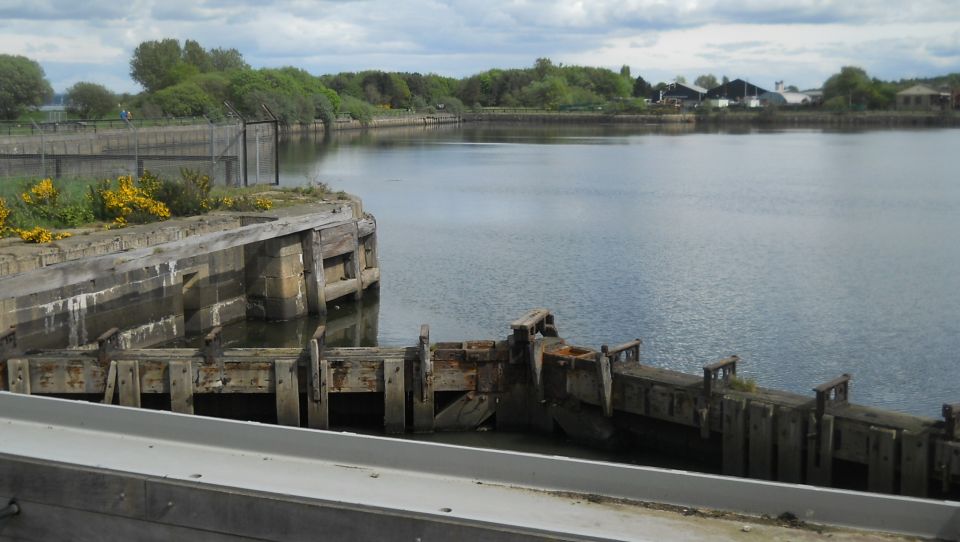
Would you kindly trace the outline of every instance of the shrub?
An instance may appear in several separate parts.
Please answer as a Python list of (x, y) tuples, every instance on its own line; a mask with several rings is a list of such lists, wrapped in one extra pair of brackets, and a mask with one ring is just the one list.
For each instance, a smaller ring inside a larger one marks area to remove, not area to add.
[(59, 232), (55, 233), (45, 228), (37, 226), (30, 230), (24, 230), (18, 229), (14, 231), (26, 242), (41, 244), (48, 243), (54, 240), (60, 240), (71, 236), (71, 234), (67, 232)]
[(146, 181), (150, 186), (156, 199), (166, 204), (172, 214), (176, 216), (192, 216), (205, 213), (210, 210), (212, 201), (209, 194), (213, 185), (209, 176), (196, 171), (183, 168), (181, 172), (181, 178), (177, 180), (160, 179), (151, 175)]
[(117, 180), (117, 188), (113, 189), (111, 180), (104, 180), (95, 188), (90, 186), (89, 198), (91, 206), (97, 217), (106, 220), (112, 220), (114, 227), (123, 227), (130, 223), (144, 223), (168, 219), (171, 215), (170, 209), (164, 203), (153, 198), (153, 194), (144, 189), (143, 185), (135, 185), (134, 179), (130, 176), (119, 176)]

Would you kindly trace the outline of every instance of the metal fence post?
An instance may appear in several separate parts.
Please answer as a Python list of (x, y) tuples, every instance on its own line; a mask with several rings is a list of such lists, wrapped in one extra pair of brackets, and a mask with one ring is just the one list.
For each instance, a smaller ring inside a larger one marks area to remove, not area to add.
[(43, 128), (38, 125), (35, 121), (31, 119), (32, 124), (40, 133), (40, 148), (41, 168), (40, 177), (45, 177), (46, 170), (45, 167), (45, 139), (44, 132)]

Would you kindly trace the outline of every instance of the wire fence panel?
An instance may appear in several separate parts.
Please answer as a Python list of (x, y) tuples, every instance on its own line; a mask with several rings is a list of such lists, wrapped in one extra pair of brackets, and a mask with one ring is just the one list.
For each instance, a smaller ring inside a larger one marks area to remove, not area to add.
[(81, 122), (32, 124), (29, 134), (26, 130), (9, 136), (0, 131), (0, 178), (66, 178), (99, 179), (127, 175), (141, 176), (145, 171), (164, 177), (178, 177), (183, 168), (210, 175), (215, 184), (237, 186), (248, 184), (276, 182), (276, 123), (254, 124), (247, 126), (241, 119), (231, 118), (221, 122), (165, 123), (149, 119), (132, 122), (105, 121), (91, 126)]
[(247, 133), (246, 137), (247, 149), (246, 158), (247, 170), (246, 185), (277, 184), (277, 169), (278, 151), (276, 143), (277, 137), (277, 123), (270, 121), (247, 122)]

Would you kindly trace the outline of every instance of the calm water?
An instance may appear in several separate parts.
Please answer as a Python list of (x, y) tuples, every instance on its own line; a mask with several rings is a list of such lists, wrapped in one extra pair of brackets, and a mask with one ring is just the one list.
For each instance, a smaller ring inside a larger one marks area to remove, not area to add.
[[(793, 131), (725, 133), (661, 132), (644, 129), (495, 127), (469, 124), (462, 127), (385, 131), (286, 142), (281, 155), (281, 183), (288, 186), (318, 180), (360, 196), (377, 219), (383, 284), (379, 300), (363, 306), (364, 338), (386, 345), (414, 345), (420, 323), (430, 323), (433, 341), (507, 337), (510, 320), (539, 305), (554, 310), (562, 337), (592, 347), (643, 337), (645, 363), (696, 373), (703, 364), (736, 352), (742, 359), (740, 372), (763, 385), (812, 394), (809, 389), (844, 372), (853, 373), (852, 399), (856, 402), (938, 417), (940, 404), (959, 400), (957, 372), (960, 341), (960, 183), (956, 169), (960, 130), (835, 132)], [(357, 308), (342, 308), (352, 318), (359, 318)]]

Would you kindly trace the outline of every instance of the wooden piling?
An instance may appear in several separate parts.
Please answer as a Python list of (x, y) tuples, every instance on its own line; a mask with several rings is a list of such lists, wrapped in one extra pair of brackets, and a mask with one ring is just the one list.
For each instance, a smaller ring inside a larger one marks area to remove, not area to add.
[(299, 389), (296, 360), (288, 359), (276, 359), (274, 363), (274, 369), (276, 404), (277, 424), (296, 427), (300, 426)]
[(771, 403), (751, 402), (749, 406), (749, 449), (748, 472), (749, 477), (768, 480), (773, 480), (774, 407)]
[(928, 496), (930, 454), (929, 437), (927, 433), (915, 433), (905, 430), (901, 432), (901, 459), (900, 468), (901, 476), (900, 493), (907, 496), (924, 497)]
[(777, 430), (777, 477), (779, 481), (791, 483), (803, 483), (803, 452), (805, 441), (804, 423), (805, 417), (801, 411), (792, 408), (778, 407), (776, 424)]
[(27, 394), (31, 394), (29, 360), (25, 359), (8, 359), (7, 364), (8, 390), (13, 393)]
[(428, 324), (422, 324), (418, 344), (418, 358), (414, 364), (413, 386), (414, 390), (412, 405), (413, 429), (415, 433), (428, 433), (434, 431), (435, 425), (434, 380), (432, 357), (430, 349), (429, 328)]
[(897, 430), (870, 426), (868, 438), (868, 491), (887, 493), (894, 493), (896, 489), (896, 468), (898, 464), (897, 457)]
[(722, 447), (722, 471), (724, 475), (739, 476), (744, 476), (746, 472), (745, 464), (746, 458), (746, 440), (747, 434), (746, 403), (744, 399), (724, 397), (722, 404), (723, 434)]
[(102, 404), (112, 404), (114, 398), (118, 372), (118, 365), (116, 360), (110, 360), (105, 386), (104, 396), (102, 400)]
[(543, 360), (544, 344), (542, 338), (538, 338), (529, 343), (530, 374), (537, 400), (543, 400), (544, 396), (543, 381)]
[(307, 420), (309, 428), (320, 429), (329, 429), (329, 404), (327, 383), (329, 362), (323, 358), (325, 347), (325, 326), (319, 326), (309, 342), (310, 358), (308, 374)]
[(612, 394), (612, 370), (610, 358), (602, 352), (597, 354), (598, 378), (599, 391), (603, 412), (606, 417), (612, 417), (613, 413)]
[(185, 414), (194, 414), (193, 382), (192, 365), (192, 360), (171, 360), (168, 367), (171, 405), (171, 411)]
[(364, 250), (359, 241), (359, 226), (357, 222), (353, 222), (352, 239), (354, 250), (352, 255), (350, 264), (352, 272), (352, 278), (356, 278), (357, 286), (354, 296), (354, 300), (361, 300), (363, 296), (362, 274), (361, 255)]
[(389, 434), (398, 434), (405, 432), (405, 409), (404, 372), (404, 360), (400, 358), (389, 358), (383, 360), (384, 413), (384, 431)]
[(308, 311), (312, 314), (322, 315), (326, 314), (325, 279), (321, 235), (319, 230), (313, 229), (301, 233), (301, 247), (303, 255), (304, 279), (307, 297)]
[(117, 375), (119, 394), (119, 402), (120, 406), (141, 407), (141, 392), (139, 364), (137, 360), (121, 360), (117, 362)]

